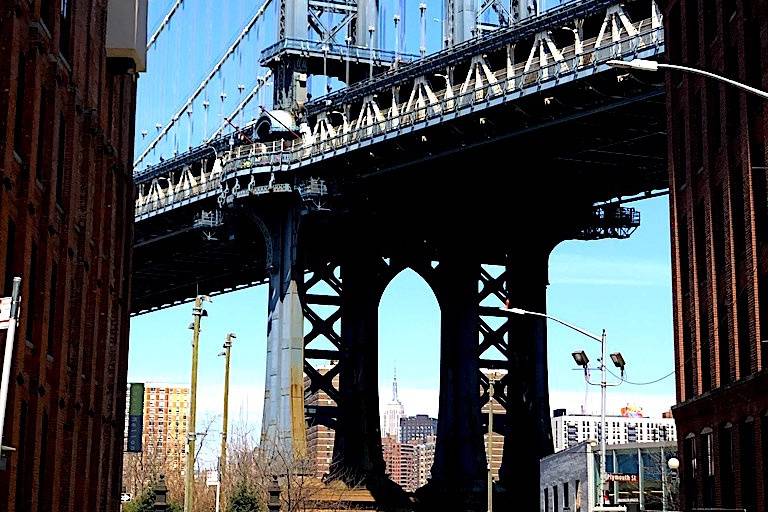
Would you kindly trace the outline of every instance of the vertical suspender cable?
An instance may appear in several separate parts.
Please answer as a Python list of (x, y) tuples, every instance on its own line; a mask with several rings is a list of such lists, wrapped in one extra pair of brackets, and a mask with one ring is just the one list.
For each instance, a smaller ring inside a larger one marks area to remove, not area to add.
[(175, 123), (175, 119), (185, 112), (187, 108), (204, 90), (230, 56), (243, 40), (255, 24), (264, 13), (272, 0), (266, 0), (252, 18), (248, 22), (232, 44), (229, 47), (188, 99), (184, 103), (171, 120), (142, 152), (134, 162), (134, 167), (137, 167), (144, 159), (168, 133)]

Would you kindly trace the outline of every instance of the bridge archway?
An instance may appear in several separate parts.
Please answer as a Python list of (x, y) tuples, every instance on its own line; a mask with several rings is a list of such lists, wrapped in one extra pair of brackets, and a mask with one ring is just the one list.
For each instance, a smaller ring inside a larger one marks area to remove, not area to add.
[[(427, 276), (409, 267), (394, 269), (393, 275), (386, 283), (380, 299), (378, 309), (379, 321), (378, 331), (379, 347), (378, 360), (382, 447), (388, 477), (407, 491), (412, 491), (425, 484), (430, 475), (436, 438), (425, 439), (423, 444), (418, 449), (412, 444), (406, 447), (395, 445), (396, 441), (409, 441), (400, 437), (399, 418), (404, 415), (402, 409), (406, 404), (411, 415), (422, 414), (427, 416), (417, 420), (427, 428), (431, 426), (436, 430), (439, 398), (440, 352), (440, 306)], [(393, 371), (396, 367), (396, 383), (393, 383)], [(415, 468), (419, 471), (405, 471), (406, 467)], [(403, 387), (408, 389), (407, 395), (402, 394)]]

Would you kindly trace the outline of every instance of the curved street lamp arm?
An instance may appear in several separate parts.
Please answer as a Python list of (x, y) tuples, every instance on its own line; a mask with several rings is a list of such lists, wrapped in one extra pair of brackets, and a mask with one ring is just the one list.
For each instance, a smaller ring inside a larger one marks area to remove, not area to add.
[(584, 335), (599, 342), (602, 342), (602, 338), (589, 332), (581, 328), (567, 322), (552, 316), (546, 314), (535, 312), (527, 312), (527, 314), (543, 317), (553, 321), (571, 329)]
[(766, 92), (739, 82), (707, 71), (690, 67), (672, 64), (658, 63), (658, 68), (670, 69), (688, 72), (708, 77), (731, 85), (766, 99), (768, 99), (768, 92)]
[(543, 313), (525, 310), (520, 308), (499, 307), (500, 310), (508, 314), (527, 315), (537, 316), (549, 319), (584, 335), (592, 339), (602, 343), (603, 339), (601, 337), (591, 333), (581, 328), (560, 319)]

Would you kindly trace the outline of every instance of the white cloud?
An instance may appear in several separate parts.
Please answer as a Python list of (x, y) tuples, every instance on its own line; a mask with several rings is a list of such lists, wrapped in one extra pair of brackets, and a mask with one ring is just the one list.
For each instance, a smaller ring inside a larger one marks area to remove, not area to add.
[(671, 272), (669, 264), (657, 261), (637, 259), (610, 260), (606, 258), (573, 254), (553, 254), (550, 263), (550, 280), (552, 285), (563, 284), (582, 284), (612, 286), (669, 286), (671, 279)]

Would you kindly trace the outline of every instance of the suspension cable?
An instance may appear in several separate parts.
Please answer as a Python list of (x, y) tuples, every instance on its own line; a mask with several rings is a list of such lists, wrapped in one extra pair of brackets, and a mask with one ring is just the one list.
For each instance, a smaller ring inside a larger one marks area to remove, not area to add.
[(231, 122), (245, 107), (268, 81), (272, 75), (272, 71), (270, 70), (265, 73), (265, 75), (257, 80), (257, 85), (250, 91), (230, 114), (230, 115), (224, 118), (224, 120), (218, 129), (211, 135), (206, 142), (209, 143), (214, 139), (218, 137), (227, 125), (231, 124)]
[(151, 37), (147, 44), (147, 51), (155, 43), (161, 33), (168, 24), (170, 20), (177, 10), (180, 7), (184, 0), (176, 0), (176, 1), (167, 14), (163, 19), (160, 24), (154, 32)]
[(159, 133), (142, 152), (138, 158), (134, 161), (134, 167), (137, 167), (144, 159), (168, 133), (177, 121), (180, 119), (187, 109), (207, 86), (228, 59), (234, 52), (266, 10), (272, 0), (266, 0), (255, 14), (248, 22), (235, 40), (192, 94)]

